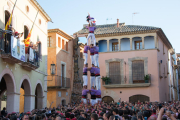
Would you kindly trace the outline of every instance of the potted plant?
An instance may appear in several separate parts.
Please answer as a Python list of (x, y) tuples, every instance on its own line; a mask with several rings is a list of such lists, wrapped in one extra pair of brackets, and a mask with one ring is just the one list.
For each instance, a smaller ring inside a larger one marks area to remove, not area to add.
[(106, 86), (109, 82), (110, 84), (110, 78), (106, 76), (105, 78), (103, 75), (101, 79), (105, 82), (105, 84)]
[(149, 79), (149, 75), (145, 75), (144, 77), (145, 83), (148, 83)]

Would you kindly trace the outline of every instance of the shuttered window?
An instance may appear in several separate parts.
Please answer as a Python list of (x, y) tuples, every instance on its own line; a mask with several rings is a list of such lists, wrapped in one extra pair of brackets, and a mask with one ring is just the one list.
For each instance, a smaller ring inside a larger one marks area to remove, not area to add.
[(132, 64), (132, 73), (133, 83), (143, 83), (144, 81), (144, 61), (142, 60), (135, 60), (137, 61), (133, 61)]
[(68, 42), (66, 42), (66, 51), (68, 51)]
[(110, 62), (109, 65), (109, 76), (111, 80), (111, 84), (121, 84), (120, 73), (120, 62)]
[(118, 42), (114, 42), (116, 43), (112, 43), (112, 51), (118, 51)]

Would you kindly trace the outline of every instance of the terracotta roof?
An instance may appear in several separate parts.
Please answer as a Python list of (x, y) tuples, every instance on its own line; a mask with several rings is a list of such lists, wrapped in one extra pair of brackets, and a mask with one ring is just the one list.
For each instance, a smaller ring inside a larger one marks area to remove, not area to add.
[[(119, 23), (119, 27), (117, 27), (117, 24), (110, 24), (100, 25), (96, 25), (95, 35), (107, 34), (116, 33), (131, 32), (140, 31), (153, 30), (160, 29), (156, 27), (147, 26), (133, 25), (125, 25), (125, 23)], [(88, 29), (85, 27), (87, 25), (84, 25), (84, 27), (79, 31), (76, 33), (80, 34), (84, 34), (88, 33)]]
[(73, 37), (70, 35), (69, 35), (63, 31), (57, 28), (55, 29), (50, 29), (49, 28), (48, 33), (57, 33), (61, 36), (69, 40), (74, 39), (74, 37)]
[(31, 0), (42, 13), (48, 20), (48, 21), (52, 21), (52, 20), (44, 10), (36, 0)]

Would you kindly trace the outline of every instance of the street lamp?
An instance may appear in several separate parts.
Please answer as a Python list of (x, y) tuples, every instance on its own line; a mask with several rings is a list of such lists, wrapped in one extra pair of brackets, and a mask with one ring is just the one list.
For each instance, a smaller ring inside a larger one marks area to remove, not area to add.
[(56, 71), (56, 67), (54, 63), (51, 64), (51, 70), (50, 68), (51, 74), (51, 75), (55, 75)]

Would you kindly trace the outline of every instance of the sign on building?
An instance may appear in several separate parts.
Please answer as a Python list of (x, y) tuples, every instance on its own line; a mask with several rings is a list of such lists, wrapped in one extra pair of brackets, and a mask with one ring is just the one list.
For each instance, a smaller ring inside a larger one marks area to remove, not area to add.
[(15, 38), (17, 37), (11, 36), (11, 54), (13, 57), (25, 62), (25, 47), (24, 43), (20, 42), (20, 39)]

